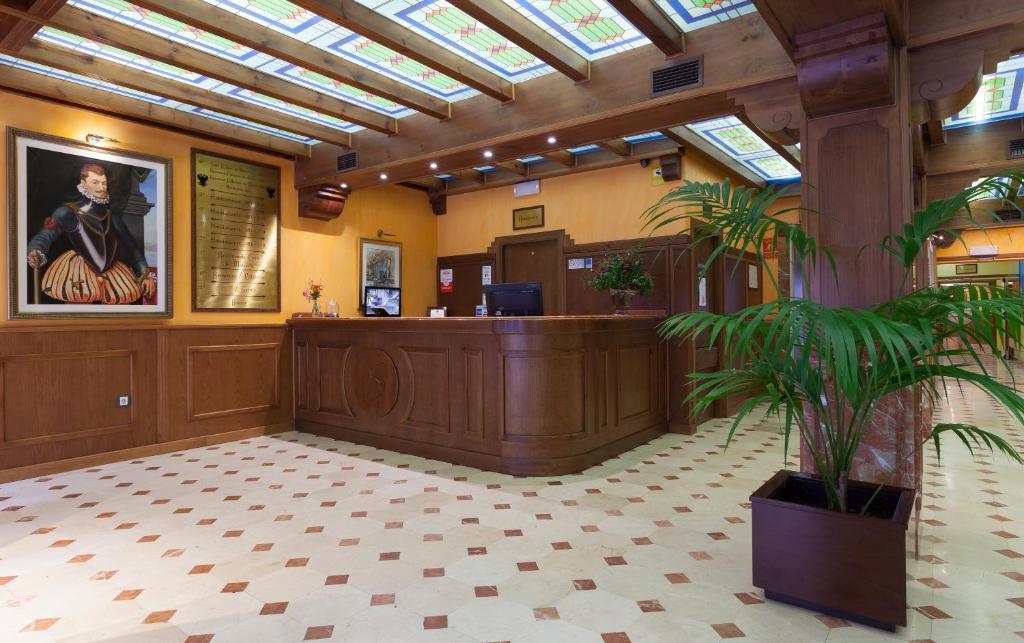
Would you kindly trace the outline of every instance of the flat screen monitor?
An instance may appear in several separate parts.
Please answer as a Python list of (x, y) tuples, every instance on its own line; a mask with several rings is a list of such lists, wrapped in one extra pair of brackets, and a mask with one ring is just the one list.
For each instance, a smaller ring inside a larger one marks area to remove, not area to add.
[(401, 289), (390, 287), (379, 287), (367, 286), (365, 289), (365, 295), (364, 316), (396, 317), (401, 315)]
[(483, 286), (489, 316), (543, 316), (542, 286), (540, 282), (529, 282), (527, 283), (515, 283), (495, 284)]

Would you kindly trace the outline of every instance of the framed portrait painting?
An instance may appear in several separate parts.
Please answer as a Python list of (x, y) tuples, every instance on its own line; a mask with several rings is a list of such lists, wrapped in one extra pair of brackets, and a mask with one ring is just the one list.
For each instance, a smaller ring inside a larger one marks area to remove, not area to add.
[(170, 317), (172, 313), (171, 216), (171, 159), (88, 145), (72, 140), (8, 128), (9, 210), (9, 318)]
[(366, 239), (360, 239), (359, 256), (360, 291), (359, 300), (361, 308), (365, 303), (366, 287), (385, 288), (401, 288), (401, 243)]

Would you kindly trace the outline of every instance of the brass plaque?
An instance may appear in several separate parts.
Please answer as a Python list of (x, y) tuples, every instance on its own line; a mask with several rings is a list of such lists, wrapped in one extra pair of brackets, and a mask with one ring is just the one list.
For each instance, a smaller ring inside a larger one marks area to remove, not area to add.
[(193, 311), (280, 311), (279, 243), (280, 229), (280, 168), (197, 150), (192, 151), (193, 249)]
[(513, 211), (513, 230), (518, 230), (539, 227), (544, 227), (545, 223), (544, 216), (544, 205), (515, 209)]

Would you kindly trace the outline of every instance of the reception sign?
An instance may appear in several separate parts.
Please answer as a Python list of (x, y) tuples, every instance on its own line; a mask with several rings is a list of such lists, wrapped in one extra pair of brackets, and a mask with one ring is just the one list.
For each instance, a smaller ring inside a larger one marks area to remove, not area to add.
[(280, 229), (280, 171), (278, 167), (251, 162), (193, 149), (192, 156), (193, 250), (193, 311), (280, 311), (279, 237)]

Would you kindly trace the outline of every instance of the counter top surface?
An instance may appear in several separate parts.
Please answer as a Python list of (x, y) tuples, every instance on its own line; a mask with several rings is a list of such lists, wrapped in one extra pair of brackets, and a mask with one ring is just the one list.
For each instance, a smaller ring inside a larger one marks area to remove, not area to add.
[(510, 333), (590, 332), (605, 330), (647, 329), (656, 327), (665, 317), (654, 315), (606, 315), (602, 316), (485, 317), (453, 317), (439, 318), (417, 317), (380, 317), (356, 318), (294, 317), (286, 321), (288, 325), (298, 329), (353, 331), (371, 331), (398, 332), (407, 331), (423, 332), (431, 330), (447, 332)]

